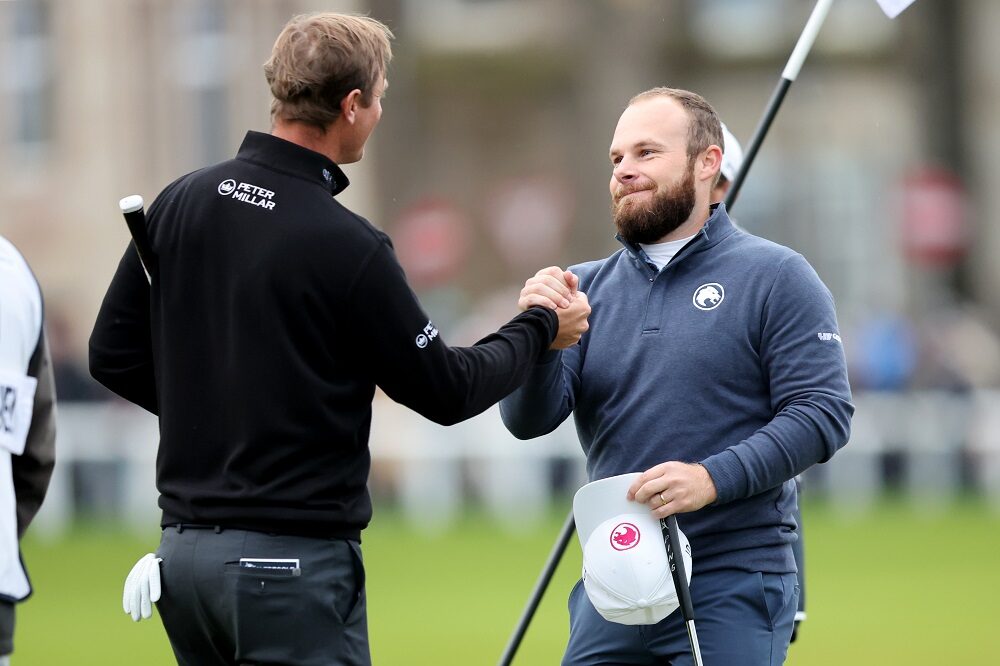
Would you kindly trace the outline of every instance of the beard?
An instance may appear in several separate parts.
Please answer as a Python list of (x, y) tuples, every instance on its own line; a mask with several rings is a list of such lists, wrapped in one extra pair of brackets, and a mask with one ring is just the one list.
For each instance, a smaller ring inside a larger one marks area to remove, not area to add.
[(633, 188), (623, 187), (615, 193), (612, 203), (612, 215), (619, 234), (625, 241), (633, 245), (656, 243), (675, 230), (689, 219), (695, 204), (694, 171), (691, 167), (680, 181), (662, 190), (658, 188), (653, 192), (651, 200), (644, 205), (627, 200), (621, 201), (624, 195), (642, 188)]

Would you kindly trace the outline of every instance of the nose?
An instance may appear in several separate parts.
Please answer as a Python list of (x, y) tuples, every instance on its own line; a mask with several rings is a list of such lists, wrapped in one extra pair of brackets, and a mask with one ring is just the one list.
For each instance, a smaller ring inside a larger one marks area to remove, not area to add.
[(634, 164), (627, 158), (623, 158), (614, 166), (613, 173), (614, 178), (619, 182), (624, 184), (635, 180), (638, 176), (638, 174), (634, 167)]

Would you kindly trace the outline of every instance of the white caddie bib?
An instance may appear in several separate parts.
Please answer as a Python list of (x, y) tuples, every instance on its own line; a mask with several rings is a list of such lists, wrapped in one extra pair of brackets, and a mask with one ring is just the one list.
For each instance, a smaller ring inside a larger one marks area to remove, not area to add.
[(10, 371), (0, 370), (0, 447), (14, 455), (22, 455), (31, 423), (37, 379)]

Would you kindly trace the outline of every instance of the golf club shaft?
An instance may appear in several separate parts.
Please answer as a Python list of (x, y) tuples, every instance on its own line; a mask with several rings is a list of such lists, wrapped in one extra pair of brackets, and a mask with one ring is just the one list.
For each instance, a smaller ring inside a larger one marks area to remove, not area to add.
[(694, 660), (694, 666), (703, 666), (703, 662), (699, 644), (694, 620), (685, 621)]
[(671, 573), (681, 610), (688, 632), (692, 653), (696, 666), (701, 666), (702, 660), (695, 625), (695, 619), (693, 603), (691, 598), (688, 577), (679, 536), (679, 530), (676, 515), (671, 515), (666, 518), (660, 520)]
[(743, 162), (733, 181), (725, 199), (726, 210), (731, 212), (747, 174), (792, 83), (796, 78), (805, 59), (812, 47), (832, 4), (833, 0), (818, 0), (800, 36), (766, 108), (745, 152)]
[(499, 662), (500, 666), (507, 666), (511, 664), (536, 610), (559, 563), (575, 530), (575, 523), (574, 516), (571, 509), (564, 523), (558, 538), (552, 550), (516, 628), (503, 653)]

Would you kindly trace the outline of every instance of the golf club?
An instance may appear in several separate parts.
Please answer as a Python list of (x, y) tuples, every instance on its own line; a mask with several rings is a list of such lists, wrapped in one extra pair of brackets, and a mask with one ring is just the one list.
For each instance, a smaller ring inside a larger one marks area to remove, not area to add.
[(686, 570), (679, 538), (679, 528), (677, 522), (676, 515), (670, 515), (665, 519), (661, 519), (660, 522), (672, 577), (683, 617), (687, 630), (695, 666), (703, 666), (702, 656), (696, 630), (694, 610), (690, 592), (688, 574)]
[(147, 278), (150, 283), (157, 269), (156, 258), (152, 251), (145, 222), (144, 201), (141, 195), (131, 195), (119, 200), (119, 206), (124, 217)]

